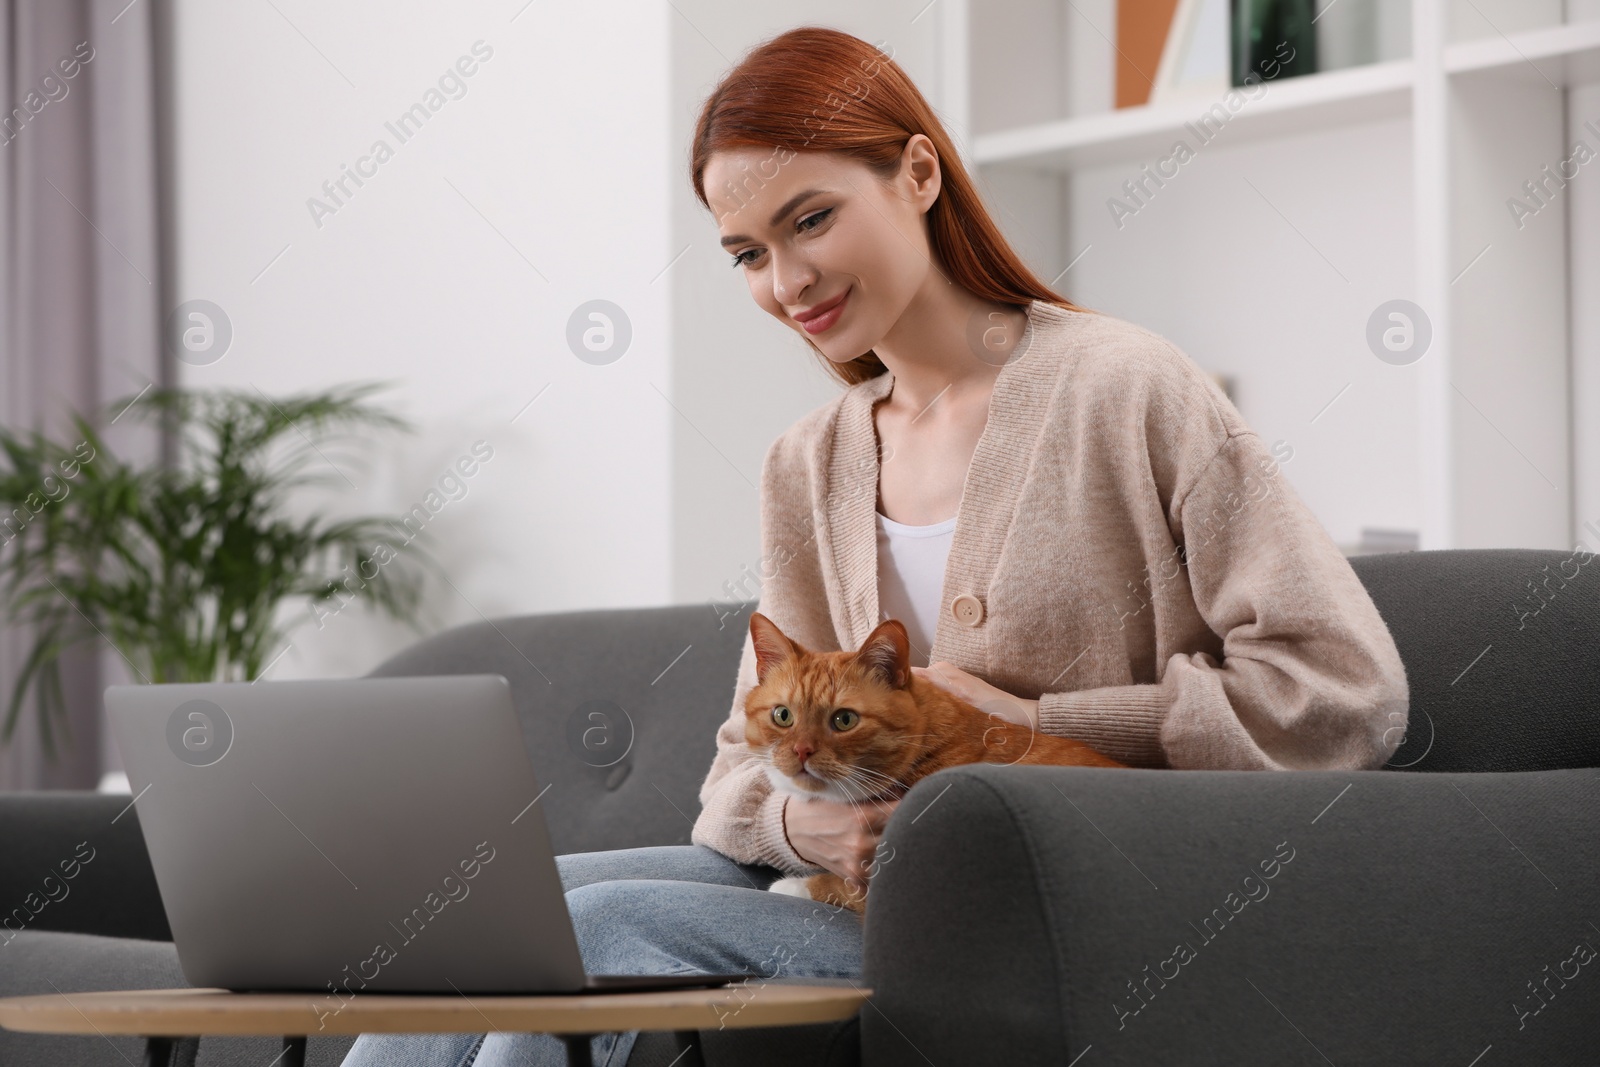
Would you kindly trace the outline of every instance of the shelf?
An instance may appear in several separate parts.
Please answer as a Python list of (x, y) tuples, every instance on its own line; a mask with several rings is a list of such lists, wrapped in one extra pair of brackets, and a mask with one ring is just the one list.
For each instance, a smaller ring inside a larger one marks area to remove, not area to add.
[[(1018, 165), (1062, 171), (1115, 163), (1143, 164), (1167, 155), (1180, 137), (1198, 152), (1202, 146), (1191, 125), (1222, 99), (1220, 95), (1131, 108), (983, 134), (974, 138), (973, 157), (978, 164)], [(1263, 83), (1267, 91), (1245, 101), (1208, 140), (1239, 143), (1409, 114), (1414, 66), (1410, 60), (1399, 60)], [(1511, 75), (1546, 80), (1558, 85), (1600, 80), (1600, 22), (1586, 22), (1455, 44), (1445, 49), (1445, 69), (1451, 76)]]
[[(1005, 18), (952, 50), (953, 83), (965, 94), (987, 84), (980, 108), (964, 107), (966, 154), (1019, 246), (1054, 284), (1076, 269), (1063, 293), (1166, 335), (1197, 361), (1239, 381), (1237, 407), (1265, 433), (1304, 443), (1307, 460), (1293, 477), (1330, 529), (1354, 531), (1370, 521), (1416, 529), (1419, 549), (1571, 545), (1577, 522), (1600, 506), (1600, 454), (1586, 430), (1600, 422), (1600, 319), (1588, 294), (1600, 291), (1599, 201), (1570, 178), (1578, 144), (1600, 136), (1592, 95), (1600, 88), (1600, 0), (1567, 3), (1585, 18), (1531, 28), (1531, 19), (1563, 8), (1552, 0), (1411, 0), (1406, 21), (1415, 56), (1266, 82), (1267, 92), (1242, 100), (1221, 86), (1141, 107), (1082, 114), (1083, 101), (1103, 97), (1114, 47), (1070, 18), (1061, 42), (1053, 32), (1021, 60), (1001, 43), (1046, 10), (1033, 0), (998, 0)], [(1396, 300), (1415, 301), (1432, 324), (1428, 349), (1400, 367), (1379, 367), (1365, 353), (1366, 330)], [(1204, 162), (1181, 193), (1161, 193), (1157, 214), (1144, 216), (1151, 174), (1170, 179), (1174, 144), (1182, 141)], [(1196, 133), (1199, 118), (1231, 100), (1234, 110), (1212, 134)], [(1508, 196), (1526, 196), (1532, 184), (1535, 224), (1508, 210)], [(996, 17), (988, 6), (956, 0), (968, 22)], [(1347, 557), (1376, 550), (1354, 536), (1338, 536)], [(1462, 22), (1490, 34), (1452, 42), (1448, 34)], [(1141, 213), (1127, 234), (1112, 198)], [(1544, 211), (1559, 181), (1561, 209)], [(1286, 372), (1285, 346), (1297, 357)]]
[[(1178, 138), (1186, 139), (1193, 150), (1202, 150), (1198, 137), (1188, 128), (1222, 99), (1218, 96), (1143, 106), (976, 136), (973, 157), (980, 164), (1009, 164), (1063, 170), (1127, 161), (1147, 162), (1169, 153)], [(1263, 83), (1265, 91), (1255, 87), (1219, 131), (1207, 132), (1207, 140), (1235, 143), (1408, 114), (1414, 65), (1408, 59)]]
[(1452, 76), (1467, 76), (1494, 73), (1524, 73), (1530, 78), (1565, 85), (1600, 80), (1600, 20), (1573, 25), (1563, 25), (1450, 45), (1445, 52), (1445, 68)]

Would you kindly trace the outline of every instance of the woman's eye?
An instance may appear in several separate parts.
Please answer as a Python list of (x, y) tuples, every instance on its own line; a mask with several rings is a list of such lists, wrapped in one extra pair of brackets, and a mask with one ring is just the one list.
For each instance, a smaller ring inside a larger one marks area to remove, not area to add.
[(838, 709), (832, 717), (832, 724), (835, 730), (844, 731), (851, 729), (858, 723), (860, 716), (854, 709)]
[(816, 228), (814, 227), (806, 227), (805, 223), (814, 221), (818, 224), (830, 215), (833, 209), (824, 209), (812, 215), (803, 218), (797, 225), (808, 230)]
[[(801, 219), (796, 225), (804, 232), (809, 232), (831, 215), (833, 209), (824, 209)], [(759, 250), (745, 250), (732, 256), (730, 266), (736, 269), (749, 263), (759, 254)]]
[(788, 726), (792, 724), (793, 718), (793, 714), (790, 709), (784, 706), (776, 706), (772, 709), (771, 716), (775, 724), (782, 726)]

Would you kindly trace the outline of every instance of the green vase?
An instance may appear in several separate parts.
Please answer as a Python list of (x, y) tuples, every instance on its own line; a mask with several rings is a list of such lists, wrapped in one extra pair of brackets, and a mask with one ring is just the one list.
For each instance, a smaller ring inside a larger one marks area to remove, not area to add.
[(1315, 0), (1231, 0), (1231, 59), (1232, 83), (1235, 87), (1311, 73), (1317, 70), (1316, 26), (1312, 23), (1317, 14)]

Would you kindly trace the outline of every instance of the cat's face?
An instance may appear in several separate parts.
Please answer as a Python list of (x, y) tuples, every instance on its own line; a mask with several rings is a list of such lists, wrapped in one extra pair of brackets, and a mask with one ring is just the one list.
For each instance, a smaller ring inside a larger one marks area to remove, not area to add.
[(762, 760), (775, 788), (796, 795), (854, 803), (896, 790), (904, 771), (914, 762), (925, 735), (924, 717), (910, 691), (909, 641), (903, 624), (891, 618), (879, 625), (856, 652), (813, 652), (787, 638), (771, 620), (757, 612), (751, 615), (750, 628), (757, 660), (758, 682), (745, 697), (746, 740)]

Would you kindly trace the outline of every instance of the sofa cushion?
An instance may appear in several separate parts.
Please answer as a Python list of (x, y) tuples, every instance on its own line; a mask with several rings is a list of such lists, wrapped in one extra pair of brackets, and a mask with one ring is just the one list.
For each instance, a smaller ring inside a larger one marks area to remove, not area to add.
[(1586, 552), (1521, 549), (1475, 549), (1393, 553), (1354, 557), (1351, 563), (1390, 628), (1408, 675), (1411, 708), (1403, 743), (1387, 763), (1388, 768), (1415, 771), (1534, 771), (1600, 766), (1600, 557)]
[(171, 935), (140, 826), (129, 796), (73, 791), (0, 794), (0, 908), (0, 939), (13, 932), (54, 930), (168, 941)]
[(413, 645), (372, 670), (371, 676), (495, 673), (508, 678), (528, 753), (541, 789), (550, 786), (540, 801), (556, 854), (687, 843), (699, 809), (698, 792), (716, 751), (715, 731), (731, 709), (738, 664), (753, 602), (716, 607), (709, 604), (583, 611), (514, 617), (456, 627)]

